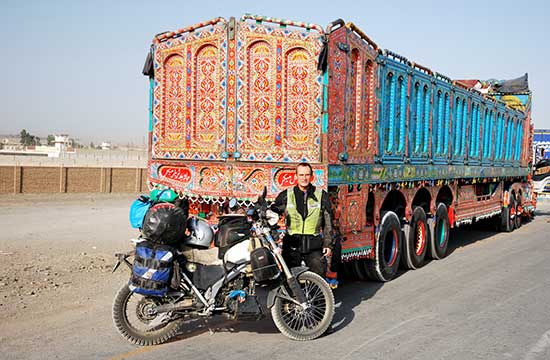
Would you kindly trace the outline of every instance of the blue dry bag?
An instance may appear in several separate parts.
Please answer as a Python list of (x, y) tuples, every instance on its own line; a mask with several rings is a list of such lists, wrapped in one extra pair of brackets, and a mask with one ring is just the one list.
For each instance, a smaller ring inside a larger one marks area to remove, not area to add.
[(131, 204), (129, 215), (129, 220), (132, 228), (137, 228), (141, 229), (143, 225), (143, 221), (146, 214), (149, 209), (152, 205), (152, 201), (146, 196), (142, 195)]

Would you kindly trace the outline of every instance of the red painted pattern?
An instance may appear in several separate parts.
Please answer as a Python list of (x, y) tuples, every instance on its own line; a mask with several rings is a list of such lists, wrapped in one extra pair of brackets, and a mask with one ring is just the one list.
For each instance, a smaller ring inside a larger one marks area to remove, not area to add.
[(190, 169), (186, 167), (178, 167), (164, 166), (160, 168), (159, 173), (160, 177), (167, 180), (175, 181), (181, 185), (185, 186), (191, 183), (192, 177), (192, 173)]

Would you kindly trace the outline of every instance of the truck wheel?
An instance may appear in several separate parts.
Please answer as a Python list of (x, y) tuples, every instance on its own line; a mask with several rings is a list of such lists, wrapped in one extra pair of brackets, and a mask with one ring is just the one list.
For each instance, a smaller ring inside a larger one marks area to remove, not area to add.
[[(510, 202), (508, 206), (503, 208), (501, 214), (501, 219), (500, 230), (504, 232), (512, 232), (514, 229), (514, 218), (512, 212), (515, 212), (515, 200), (511, 195), (510, 200)], [(513, 211), (511, 210), (514, 209)]]
[(408, 269), (416, 269), (423, 266), (428, 247), (428, 228), (425, 211), (422, 207), (415, 207), (410, 223), (410, 227), (408, 239), (405, 236), (403, 246), (403, 252), (402, 261)]
[(384, 214), (381, 222), (379, 235), (377, 241), (375, 249), (375, 259), (371, 260), (365, 260), (366, 269), (369, 278), (375, 281), (384, 282), (390, 281), (396, 274), (399, 266), (401, 251), (401, 228), (398, 216), (393, 211), (389, 211)]
[(519, 229), (522, 225), (522, 207), (521, 205), (522, 201), (521, 196), (518, 196), (517, 200), (516, 201), (515, 211), (514, 224), (515, 229)]
[(434, 234), (430, 241), (430, 255), (432, 259), (438, 260), (443, 258), (447, 255), (448, 241), (449, 240), (450, 224), (446, 205), (442, 203), (439, 203), (436, 210), (435, 219), (435, 223)]
[(339, 278), (344, 278), (348, 280), (352, 277), (351, 276), (349, 268), (349, 263), (347, 262), (342, 261), (339, 266), (338, 270), (338, 274)]
[(357, 259), (352, 262), (352, 264), (356, 278), (362, 281), (365, 281), (369, 279), (364, 262), (366, 261), (363, 259)]

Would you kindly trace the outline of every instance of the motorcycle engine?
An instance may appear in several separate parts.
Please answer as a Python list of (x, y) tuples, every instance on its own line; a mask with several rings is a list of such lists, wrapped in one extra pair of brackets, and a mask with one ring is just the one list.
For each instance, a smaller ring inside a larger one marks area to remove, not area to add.
[(264, 314), (256, 296), (248, 287), (243, 287), (243, 279), (241, 278), (235, 281), (231, 289), (227, 294), (225, 304), (228, 310), (228, 315), (233, 319), (255, 321), (261, 319), (264, 315)]

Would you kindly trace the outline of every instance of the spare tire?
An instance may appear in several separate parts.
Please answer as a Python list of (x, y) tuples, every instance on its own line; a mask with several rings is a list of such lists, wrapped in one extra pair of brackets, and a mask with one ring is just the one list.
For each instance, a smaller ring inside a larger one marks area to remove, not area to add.
[(160, 203), (151, 207), (148, 211), (143, 222), (142, 235), (150, 241), (154, 243), (172, 245), (183, 240), (185, 233), (186, 221), (186, 217), (182, 209), (170, 203)]

